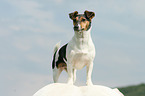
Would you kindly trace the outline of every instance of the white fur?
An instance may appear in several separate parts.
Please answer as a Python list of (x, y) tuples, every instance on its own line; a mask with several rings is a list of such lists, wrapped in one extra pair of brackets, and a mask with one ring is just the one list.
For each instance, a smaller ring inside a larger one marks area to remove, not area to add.
[(91, 27), (88, 31), (76, 32), (75, 33), (75, 34), (72, 39), (68, 44), (66, 51), (67, 63), (67, 70), (69, 75), (68, 82), (69, 84), (73, 84), (76, 79), (76, 69), (82, 69), (85, 65), (87, 69), (87, 80), (86, 84), (89, 85), (93, 85), (92, 83), (91, 76), (93, 68), (93, 62), (95, 55), (95, 48), (91, 38), (90, 31), (91, 31)]
[(61, 41), (59, 42), (55, 45), (54, 52), (55, 53), (60, 47), (60, 45)]

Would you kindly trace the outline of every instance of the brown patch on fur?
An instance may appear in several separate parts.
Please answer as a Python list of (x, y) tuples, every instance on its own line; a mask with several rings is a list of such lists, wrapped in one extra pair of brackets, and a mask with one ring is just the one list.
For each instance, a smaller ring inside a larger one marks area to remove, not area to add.
[(81, 29), (83, 29), (83, 31), (86, 31), (88, 29), (90, 22), (91, 21), (89, 21), (85, 18), (83, 16), (79, 18), (79, 17), (74, 18), (73, 20), (73, 24), (74, 26), (77, 25), (78, 22), (76, 21), (80, 21)]
[(58, 68), (67, 68), (67, 67), (66, 63), (59, 63), (57, 67)]
[(86, 18), (82, 17), (80, 18), (81, 24), (80, 22), (81, 28), (82, 29), (86, 31), (88, 28), (90, 23), (87, 19), (86, 21)]
[(84, 13), (86, 17), (87, 18), (91, 20), (95, 15), (95, 13), (90, 11), (87, 11), (87, 9)]

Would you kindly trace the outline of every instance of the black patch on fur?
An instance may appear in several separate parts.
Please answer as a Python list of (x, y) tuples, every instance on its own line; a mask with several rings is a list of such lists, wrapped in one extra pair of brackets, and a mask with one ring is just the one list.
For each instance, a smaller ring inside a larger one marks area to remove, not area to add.
[(67, 63), (63, 60), (65, 59), (67, 62), (66, 53), (66, 49), (68, 44), (65, 45), (60, 48), (58, 55), (59, 53), (58, 61), (56, 61), (56, 66), (57, 68), (60, 63), (65, 63), (65, 64)]
[(58, 51), (56, 51), (53, 56), (52, 67), (53, 70), (55, 67), (55, 60), (56, 52)]
[(88, 27), (86, 31), (88, 31), (90, 29), (91, 25), (91, 21), (88, 22), (90, 22)]

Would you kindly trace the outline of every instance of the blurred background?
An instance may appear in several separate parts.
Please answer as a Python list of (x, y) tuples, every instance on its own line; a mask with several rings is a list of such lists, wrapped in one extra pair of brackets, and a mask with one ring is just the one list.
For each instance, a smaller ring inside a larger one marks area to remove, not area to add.
[[(0, 67), (0, 74), (1, 78), (0, 81), (0, 94), (3, 96), (31, 96), (38, 90), (48, 84), (53, 83), (52, 74), (51, 64), (53, 52), (53, 49), (56, 43), (60, 41), (62, 45), (67, 43), (72, 37), (74, 33), (72, 21), (69, 19), (68, 14), (72, 12), (77, 11), (83, 14), (85, 10), (93, 11), (96, 15), (92, 22), (92, 29), (91, 33), (96, 49), (96, 54), (93, 71), (92, 78), (94, 84), (102, 85), (110, 87), (119, 87), (143, 83), (145, 83), (145, 17), (145, 0), (72, 0), (74, 1), (68, 0), (0, 0)], [(85, 67), (84, 69), (77, 71), (77, 80), (75, 85), (80, 86), (84, 86), (86, 81), (86, 72)], [(59, 79), (59, 82), (64, 83), (67, 81), (67, 73), (63, 71)]]

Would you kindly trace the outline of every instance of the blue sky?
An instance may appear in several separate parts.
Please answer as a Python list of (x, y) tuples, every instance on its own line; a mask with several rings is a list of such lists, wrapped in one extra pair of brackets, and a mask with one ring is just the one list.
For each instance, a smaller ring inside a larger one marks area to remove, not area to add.
[[(0, 0), (0, 46), (0, 71), (1, 81), (0, 91), (1, 95), (6, 96), (31, 96), (39, 89), (48, 84), (52, 83), (52, 76), (51, 63), (53, 52), (54, 45), (59, 41), (63, 44), (67, 43), (71, 39), (73, 35), (72, 21), (69, 19), (68, 15), (69, 13), (77, 10), (79, 13), (83, 13), (85, 10), (89, 10), (94, 11), (96, 15), (92, 22), (92, 30), (91, 32), (94, 43), (96, 47), (96, 57), (94, 63), (94, 67), (93, 71), (92, 78), (94, 84), (104, 85), (109, 87), (124, 86), (130, 85), (134, 84), (145, 83), (145, 42), (145, 0), (78, 0), (72, 0), (74, 1), (66, 0), (4, 0)], [(85, 85), (86, 77), (86, 73), (85, 68), (77, 72), (77, 80), (76, 85)], [(60, 78), (60, 82), (66, 82), (67, 78), (67, 74), (63, 72)]]

